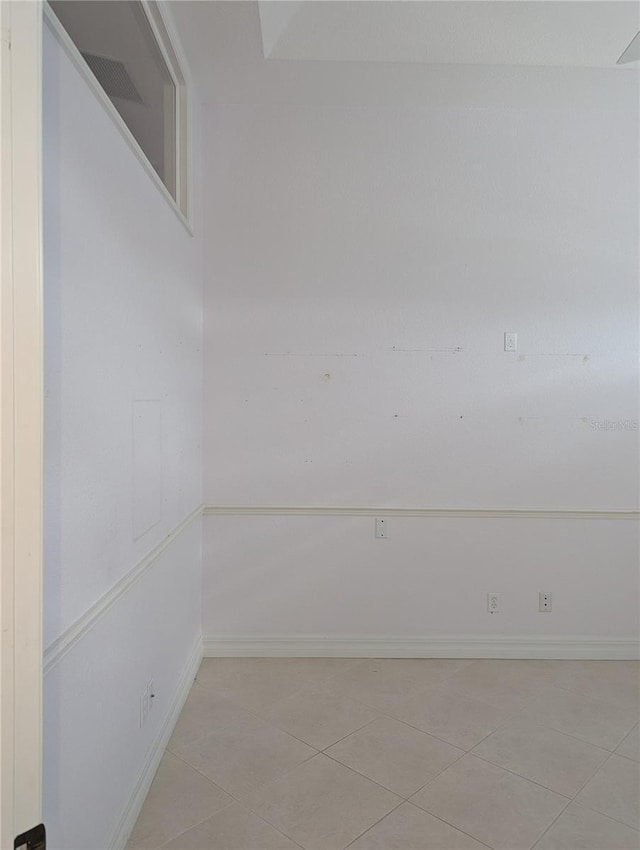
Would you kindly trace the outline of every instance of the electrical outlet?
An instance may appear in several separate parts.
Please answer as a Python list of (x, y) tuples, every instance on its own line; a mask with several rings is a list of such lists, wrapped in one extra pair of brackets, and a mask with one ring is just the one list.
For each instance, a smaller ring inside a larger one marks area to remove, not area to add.
[(385, 519), (378, 518), (375, 522), (375, 537), (381, 539), (387, 537), (387, 524)]
[(550, 613), (552, 610), (552, 593), (548, 592), (539, 592), (539, 613)]
[(487, 593), (487, 609), (488, 613), (493, 614), (500, 612), (500, 593)]
[(517, 349), (517, 334), (513, 333), (505, 332), (504, 337), (504, 352), (515, 352)]

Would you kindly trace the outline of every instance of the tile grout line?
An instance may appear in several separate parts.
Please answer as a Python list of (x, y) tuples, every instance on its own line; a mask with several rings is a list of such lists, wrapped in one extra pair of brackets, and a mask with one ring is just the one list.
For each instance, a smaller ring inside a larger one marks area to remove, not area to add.
[[(471, 753), (466, 753), (485, 763), (509, 773), (523, 780), (531, 783), (549, 792), (568, 800), (571, 802), (575, 799), (547, 786), (538, 781), (529, 778), (518, 773), (514, 770), (495, 763), (484, 757)], [(607, 761), (606, 759), (596, 770), (596, 773)], [(588, 778), (587, 783), (596, 774), (594, 773)], [(579, 789), (582, 790), (583, 786)]]
[(535, 850), (536, 845), (537, 845), (552, 827), (566, 811), (573, 801), (570, 799), (558, 814), (548, 826), (535, 841), (530, 850)]
[[(252, 810), (246, 805), (238, 801), (237, 805), (241, 805), (243, 809), (251, 815), (256, 817), (268, 826), (275, 830), (286, 839), (290, 841), (302, 850), (304, 849), (294, 838), (286, 833), (281, 829), (268, 821), (258, 813)], [(259, 850), (259, 848), (255, 849)]]
[(610, 815), (595, 809), (593, 809), (574, 799), (572, 803), (576, 806), (587, 811), (598, 815), (627, 828), (632, 830), (638, 834), (640, 839), (640, 827), (634, 827)]
[(360, 833), (350, 842), (342, 850), (347, 850), (357, 841), (386, 818), (407, 802), (406, 800), (402, 799), (399, 803), (386, 813), (380, 818)]
[[(283, 778), (297, 768), (310, 761), (318, 755), (323, 755), (342, 767), (375, 784), (382, 789), (399, 797), (404, 802), (409, 802), (411, 796), (413, 796), (443, 772), (469, 753), (462, 748), (389, 715), (381, 714), (321, 750), (317, 750), (313, 745), (265, 720), (258, 715), (254, 715), (259, 722), (266, 728), (270, 728), (283, 733), (316, 751), (306, 759), (280, 775), (253, 789), (249, 793), (261, 791)], [(460, 750), (461, 754), (452, 762), (443, 768), (423, 785), (407, 797), (383, 785), (365, 774), (361, 773), (354, 768), (341, 762), (329, 754), (327, 750), (382, 718), (386, 718), (412, 729), (450, 747)], [(167, 751), (198, 773), (230, 797), (236, 802), (241, 803), (249, 810), (253, 812), (244, 802), (243, 798), (237, 796), (232, 792), (216, 783), (198, 768), (167, 747)], [(233, 721), (219, 728), (225, 729), (232, 725)], [(206, 733), (201, 738), (208, 737)], [(371, 706), (364, 706), (372, 710)]]
[(319, 751), (315, 751), (313, 755), (310, 756), (303, 761), (295, 765), (281, 774), (268, 780), (263, 784), (256, 787), (247, 792), (244, 798), (232, 795), (237, 802), (240, 803), (253, 813), (258, 814), (246, 803), (246, 798), (252, 795), (263, 791), (285, 778), (294, 771), (299, 768), (308, 763), (321, 754)]
[[(269, 782), (265, 785), (255, 790), (257, 792), (261, 792), (290, 773), (292, 773), (296, 768), (308, 763), (313, 760), (316, 756), (324, 756), (329, 759), (334, 763), (354, 774), (360, 778), (362, 778), (374, 784), (382, 790), (395, 796), (400, 798), (400, 801), (389, 811), (384, 814), (376, 823), (378, 823), (385, 817), (404, 803), (409, 801), (400, 795), (392, 791), (374, 780), (364, 776), (351, 768), (341, 763), (327, 755), (324, 752), (320, 751), (315, 753), (315, 755), (311, 757), (301, 764), (296, 766), (290, 771), (272, 782)], [(246, 803), (244, 803), (245, 807), (254, 814), (255, 814), (271, 826), (275, 826), (265, 818), (261, 816), (256, 812)], [(371, 827), (369, 827), (353, 839), (347, 847), (368, 830)], [(288, 838), (291, 837), (285, 834), (287, 833), (282, 833)]]
[[(578, 802), (577, 798), (589, 782), (593, 780), (597, 774), (602, 770), (611, 759), (614, 756), (618, 755), (619, 758), (624, 758), (624, 756), (620, 756), (614, 752), (609, 754), (609, 756), (598, 768), (581, 787), (572, 801), (583, 808), (608, 818), (616, 822), (640, 832), (640, 830), (636, 827), (632, 827), (627, 823), (609, 815), (602, 811), (593, 808), (583, 803)], [(640, 772), (640, 765), (637, 770)]]
[[(476, 747), (512, 720), (517, 720), (518, 715), (526, 709), (536, 696), (529, 698), (522, 707), (517, 709), (495, 728), (484, 736), (469, 749), (467, 750), (459, 744), (455, 744), (448, 740), (440, 737), (433, 732), (417, 726), (398, 716), (389, 713), (341, 692), (340, 696), (364, 707), (371, 711), (378, 712), (378, 717), (365, 723), (322, 749), (318, 749), (315, 745), (268, 720), (250, 709), (245, 708), (237, 704), (239, 710), (246, 711), (262, 723), (286, 734), (322, 753), (331, 747), (366, 727), (375, 720), (384, 717), (403, 724), (417, 731), (430, 736), (441, 742), (465, 751), (469, 754)], [(544, 724), (532, 722), (532, 724), (568, 737), (581, 743), (603, 750), (609, 754), (616, 754), (616, 750), (620, 745), (633, 730), (636, 724), (623, 736), (616, 746), (615, 750), (611, 750), (562, 730)], [(499, 707), (477, 698), (460, 695), (460, 698), (470, 701), (475, 701), (499, 711)], [(299, 691), (295, 692), (280, 700), (276, 701), (273, 705), (304, 693), (305, 687)], [(429, 691), (424, 691), (411, 696), (408, 700), (414, 699)], [(622, 754), (617, 755), (632, 761), (636, 760)], [(202, 689), (207, 687), (196, 682)], [(231, 703), (234, 701), (224, 697), (222, 697)], [(206, 732), (201, 737), (206, 737)], [(439, 684), (435, 690), (439, 690)], [(234, 722), (230, 720), (229, 725)], [(457, 696), (454, 692), (452, 696)]]
[[(482, 841), (471, 834), (465, 832), (457, 826), (440, 815), (436, 815), (431, 811), (407, 800), (407, 802), (419, 809), (436, 818), (451, 827), (463, 833), (481, 844), (490, 848), (490, 850), (498, 850), (490, 845), (487, 845)], [(532, 846), (531, 848), (523, 848), (523, 850), (532, 850)]]
[[(608, 754), (603, 761), (598, 765), (579, 788), (577, 792), (569, 799), (573, 801), (586, 785), (604, 766), (609, 760), (614, 753), (603, 748), (588, 743), (562, 732), (559, 732), (539, 724), (532, 723), (531, 725), (536, 726), (546, 731), (552, 731), (570, 738), (579, 742), (603, 751)], [(473, 751), (483, 742), (481, 741), (467, 753), (474, 756), (474, 757), (521, 777), (563, 797), (569, 796), (521, 774), (514, 770), (492, 761), (488, 758), (477, 754)], [(484, 740), (499, 731), (497, 728), (494, 733), (490, 733)], [(510, 721), (506, 721), (500, 728)]]
[[(583, 783), (572, 798), (501, 765), (496, 765), (488, 759), (473, 753), (474, 749), (510, 722), (517, 719), (518, 714), (524, 711), (537, 696), (528, 697), (522, 706), (512, 712), (494, 729), (468, 749), (441, 738), (390, 713), (352, 696), (338, 688), (335, 695), (340, 698), (360, 705), (378, 715), (321, 749), (271, 722), (251, 709), (247, 709), (232, 699), (224, 697), (230, 703), (248, 714), (264, 727), (276, 730), (314, 750), (313, 754), (283, 773), (248, 793), (259, 793), (287, 776), (293, 771), (312, 760), (318, 755), (324, 755), (334, 763), (377, 786), (381, 789), (400, 798), (400, 802), (378, 820), (350, 842), (348, 847), (400, 807), (405, 802), (417, 809), (423, 811), (482, 844), (478, 839), (456, 826), (412, 802), (413, 798), (466, 755), (472, 755), (476, 758), (559, 796), (567, 800), (566, 804), (553, 821), (536, 840), (536, 845), (586, 786), (608, 762), (614, 754), (628, 762), (637, 763), (634, 758), (615, 752), (635, 728), (635, 724), (618, 742), (616, 749), (611, 750), (561, 730), (542, 724), (534, 723), (534, 725), (600, 750), (606, 754), (606, 758)], [(408, 797), (390, 789), (330, 755), (327, 750), (363, 730), (377, 720), (385, 718), (414, 730), (446, 745), (461, 750), (461, 754), (452, 762), (442, 769)], [(195, 828), (235, 804), (270, 826), (298, 846), (296, 841), (249, 807), (243, 798), (231, 793), (215, 782), (200, 770), (167, 746), (165, 753), (169, 753), (204, 778), (212, 785), (227, 795), (231, 799), (222, 808), (165, 842), (161, 847), (188, 831)], [(433, 687), (436, 692), (447, 688), (451, 679), (459, 673), (473, 665), (475, 659), (468, 659), (463, 665), (453, 672), (444, 675)], [(635, 827), (576, 801), (576, 805), (635, 831)], [(546, 685), (606, 703), (606, 701), (583, 691), (578, 691), (553, 682)], [(332, 684), (334, 680), (346, 671), (341, 670), (331, 674), (314, 685), (318, 688)], [(481, 699), (454, 693), (451, 696), (475, 701), (499, 711), (500, 707)], [(309, 688), (314, 686), (302, 685), (299, 689), (277, 701), (272, 705), (302, 694)], [(353, 663), (348, 666), (348, 670), (377, 659), (353, 659)], [(196, 679), (195, 683), (200, 689), (211, 692), (215, 690), (215, 685), (206, 685)], [(427, 694), (433, 685), (427, 685), (425, 689), (406, 698), (410, 700)], [(614, 708), (624, 709), (616, 703), (608, 703)], [(219, 728), (226, 728), (234, 724), (233, 720)], [(417, 662), (431, 659), (416, 659)]]
[[(213, 814), (203, 820), (184, 830), (158, 847), (150, 850), (161, 850), (169, 844), (184, 835), (191, 830), (201, 826), (205, 823), (233, 806), (239, 806), (248, 814), (259, 819), (269, 827), (274, 829), (287, 839), (303, 850), (301, 845), (277, 827), (267, 821), (236, 798), (232, 798), (232, 800), (222, 808)], [(133, 847), (129, 850), (138, 850), (138, 848)]]
[[(550, 726), (532, 721), (524, 721), (528, 725), (569, 738), (588, 747), (592, 747), (605, 753), (609, 756), (615, 754), (615, 750), (611, 750), (584, 740), (561, 730), (556, 729)], [(517, 719), (517, 715), (511, 717), (493, 732), (484, 738), (474, 746), (470, 752), (481, 744), (484, 740), (497, 732), (501, 728), (508, 723)]]
[[(436, 817), (451, 826), (460, 831), (463, 831), (454, 824), (450, 822), (445, 820), (442, 816), (436, 815), (432, 812), (427, 809), (424, 809), (416, 804), (412, 804), (418, 808), (422, 808), (421, 809), (434, 817)], [(566, 804), (559, 813), (555, 819), (554, 817), (553, 823), (563, 814), (566, 809), (573, 801), (572, 799), (564, 798), (567, 800)], [(531, 847), (522, 850), (533, 850), (536, 843), (540, 840), (547, 830), (545, 830), (536, 840), (534, 844), (530, 846)], [(475, 840), (484, 843), (469, 833), (465, 833)], [(524, 779), (524, 777), (522, 777), (517, 774), (512, 774), (519, 778)], [(538, 786), (544, 788), (544, 790), (550, 790), (552, 789), (547, 789), (543, 786)], [(506, 772), (512, 773), (510, 770)], [(556, 794), (558, 792), (551, 792)], [(552, 825), (551, 823), (547, 829)], [(537, 782), (532, 784), (538, 784)], [(557, 796), (563, 796), (562, 794)], [(486, 845), (490, 847), (492, 845)], [(493, 847), (492, 850), (496, 850)], [(525, 780), (528, 781), (533, 781), (531, 780)]]
[[(216, 816), (237, 803), (233, 798), (228, 802), (222, 808), (200, 821), (186, 828), (173, 837), (169, 838), (160, 845), (149, 850), (160, 850), (173, 841), (175, 841), (187, 832), (200, 826), (211, 818)], [(127, 850), (142, 850), (142, 845), (138, 848), (134, 845), (130, 848), (127, 844)]]
[[(430, 736), (445, 744), (464, 750), (464, 747), (441, 738), (431, 732), (428, 732), (394, 715), (388, 713), (372, 705), (341, 691), (340, 690), (339, 696), (344, 699), (348, 700), (369, 710), (375, 712), (378, 716), (367, 722), (328, 745), (322, 749), (318, 749), (315, 745), (278, 726), (273, 722), (258, 714), (254, 710), (245, 708), (228, 697), (222, 697), (229, 702), (237, 706), (239, 710), (246, 711), (254, 717), (260, 722), (267, 726), (274, 728), (294, 738), (302, 743), (315, 749), (320, 753), (325, 753), (326, 750), (360, 730), (376, 720), (384, 717), (403, 724), (417, 731)], [(302, 688), (271, 704), (270, 708), (291, 698), (304, 694), (308, 686), (303, 686)], [(202, 684), (196, 680), (196, 684), (203, 689), (208, 690), (208, 686)], [(330, 679), (342, 674), (345, 671), (339, 671), (328, 678)], [(421, 695), (421, 693), (427, 693), (421, 691), (407, 699), (412, 699)], [(356, 663), (367, 662), (369, 659), (356, 660)], [(461, 670), (457, 670), (446, 678), (456, 675)], [(482, 703), (492, 708), (499, 709), (489, 703)], [(439, 688), (444, 681), (444, 679), (434, 687)], [(466, 667), (473, 662), (473, 659), (463, 666)], [(432, 659), (415, 659), (418, 661)], [(201, 737), (207, 737), (205, 732)], [(508, 722), (509, 717), (503, 722)], [(479, 702), (484, 702), (481, 700), (475, 700)], [(394, 660), (392, 659), (381, 659), (384, 660)]]
[(611, 751), (611, 755), (615, 755), (621, 758), (623, 758), (636, 764), (640, 764), (640, 761), (631, 756), (628, 756), (622, 753), (617, 752), (617, 750)]
[[(582, 791), (586, 786), (600, 771), (608, 762), (613, 755), (613, 753), (609, 753), (607, 757), (596, 769), (580, 787), (572, 799), (575, 800)], [(586, 809), (591, 807), (585, 806)]]
[(236, 802), (239, 800), (226, 789), (216, 783), (201, 770), (186, 760), (181, 756), (171, 750), (167, 750), (170, 754), (181, 761), (185, 765), (193, 770), (228, 796), (232, 797), (232, 801)]
[[(367, 728), (367, 727), (381, 718), (381, 716), (378, 716), (369, 721), (368, 721), (358, 728), (348, 733), (342, 737), (330, 744), (319, 752), (329, 757), (327, 751), (328, 750), (350, 737), (350, 736), (362, 731)], [(336, 761), (338, 760), (334, 759)]]
[[(599, 744), (595, 744), (591, 741), (588, 741), (575, 735), (560, 729), (556, 728), (553, 726), (548, 726), (542, 723), (537, 723), (531, 720), (531, 724), (555, 733), (563, 735), (583, 744), (599, 749), (603, 750), (610, 755), (617, 754), (615, 749), (611, 750)], [(622, 741), (617, 745), (618, 747)]]
[[(385, 786), (376, 780), (372, 779), (371, 777), (340, 761), (327, 753), (321, 753), (319, 754), (324, 755), (336, 764), (375, 784), (383, 790), (396, 796), (401, 798), (403, 802), (408, 802), (411, 796), (418, 792), (412, 792), (409, 797), (405, 797), (404, 795)], [(446, 769), (463, 757), (461, 756), (438, 772), (437, 777)]]
[(444, 768), (435, 776), (428, 780), (413, 793), (411, 795), (407, 800), (409, 803), (416, 796), (430, 785), (434, 781), (438, 778), (447, 770), (452, 767), (456, 764), (463, 758), (468, 755), (469, 755), (469, 751), (463, 751), (462, 755), (455, 759), (452, 763), (448, 765)]
[[(537, 839), (536, 844), (538, 843), (555, 823), (566, 811), (568, 807), (572, 804), (580, 806), (586, 810), (598, 814), (624, 826), (630, 826), (610, 816), (577, 802), (577, 797), (586, 786), (607, 763), (614, 752), (611, 752), (607, 758), (583, 784), (559, 814), (540, 837)], [(531, 850), (535, 850), (535, 846)]]
[[(522, 779), (529, 781), (553, 793), (559, 794), (560, 793), (553, 789), (527, 777), (523, 776), (515, 771), (492, 762), (488, 759), (477, 755), (472, 751), (482, 743), (482, 742), (496, 733), (508, 723), (516, 718), (518, 713), (526, 708), (528, 704), (532, 702), (537, 697), (533, 695), (527, 699), (524, 705), (520, 708), (516, 710), (511, 714), (501, 723), (497, 727), (482, 738), (469, 749), (465, 751), (465, 748), (438, 737), (432, 733), (406, 722), (393, 715), (388, 714), (384, 712), (380, 712), (380, 716), (388, 718), (396, 722), (402, 723), (410, 728), (414, 729), (419, 732), (427, 735), (449, 746), (452, 746), (463, 751), (463, 755), (474, 755), (474, 757), (494, 766), (505, 770), (513, 775), (517, 776)], [(330, 758), (335, 762), (351, 770), (355, 773), (373, 782), (383, 789), (395, 794), (398, 792), (392, 791), (364, 774), (362, 774), (352, 768), (351, 768), (329, 755), (326, 750), (355, 733), (365, 728), (379, 718), (375, 718), (352, 732), (349, 733), (323, 749), (324, 750), (317, 750), (317, 748), (300, 738), (286, 731), (281, 729), (248, 709), (242, 709), (256, 717), (257, 720), (268, 727), (277, 729), (279, 731), (284, 733), (317, 751), (315, 754), (299, 764), (303, 764), (313, 758), (318, 754), (323, 754)], [(453, 762), (429, 780), (415, 792), (410, 796), (414, 796), (438, 777), (443, 772), (462, 758), (462, 754)], [(558, 730), (551, 729), (551, 731), (554, 731), (558, 734), (566, 735), (573, 739), (601, 749), (608, 753), (608, 756), (612, 755), (612, 751), (605, 750), (605, 749), (581, 740)], [(340, 693), (341, 696), (346, 699), (350, 699), (355, 702), (359, 702), (362, 705), (370, 710), (379, 712), (380, 710), (369, 704), (355, 700), (347, 694)], [(281, 700), (277, 700), (275, 704), (291, 697), (298, 695), (306, 689), (304, 687), (299, 690), (291, 694)], [(607, 757), (603, 763), (598, 767), (580, 789), (581, 791), (584, 786), (606, 762), (609, 758)], [(499, 707), (483, 701), (484, 700), (474, 700), (489, 706), (500, 711)], [(465, 669), (472, 665), (474, 660), (472, 659), (467, 663), (461, 669)], [(434, 688), (437, 690), (443, 685), (446, 680), (444, 679)], [(460, 671), (460, 668), (446, 678), (449, 679), (456, 675)], [(254, 790), (260, 790), (271, 784), (271, 780), (264, 785)], [(407, 698), (412, 699), (421, 695), (421, 693), (428, 693), (424, 691)], [(287, 775), (291, 770), (273, 780), (274, 782)], [(339, 671), (328, 678), (330, 679), (339, 675), (344, 671)], [(467, 697), (460, 695), (462, 699), (472, 700), (476, 698)], [(535, 725), (539, 725), (543, 728), (548, 729), (551, 727), (545, 727), (540, 724), (532, 724)], [(368, 659), (364, 659), (361, 663), (368, 663)], [(236, 799), (241, 800), (241, 798), (237, 798), (233, 795), (229, 795)], [(566, 798), (566, 794), (561, 794), (559, 795)], [(222, 789), (225, 793), (229, 793), (229, 792)], [(188, 762), (184, 762), (192, 767)], [(453, 694), (454, 698), (456, 695), (454, 692)], [(409, 798), (404, 798), (408, 801)], [(201, 685), (201, 687), (207, 687), (202, 685)], [(356, 662), (357, 665), (360, 662)], [(230, 700), (228, 701), (232, 702), (234, 701)]]
[[(384, 711), (368, 703), (356, 699), (352, 697), (347, 697), (371, 710), (379, 712), (380, 717), (385, 717), (405, 725), (415, 730), (431, 736), (441, 742), (460, 749), (466, 749), (459, 744), (455, 744), (448, 740), (440, 737), (433, 732), (425, 730), (402, 718), (397, 715), (391, 714), (388, 710)], [(490, 707), (499, 712), (500, 708), (489, 703), (473, 698), (461, 696), (453, 693), (453, 697), (459, 696), (460, 699), (479, 702), (486, 707)], [(485, 735), (481, 740), (483, 740), (494, 732), (503, 725), (511, 720), (516, 715), (509, 715), (505, 720), (500, 723), (498, 727)], [(417, 698), (428, 693), (428, 691), (424, 691), (407, 698), (407, 701)], [(478, 741), (473, 747), (477, 746), (482, 741)], [(436, 692), (440, 687), (439, 685), (435, 687)]]
[(417, 805), (410, 800), (407, 800), (407, 803), (419, 811), (424, 812), (429, 815), (467, 836), (490, 850), (494, 850), (488, 845), (486, 843), (470, 833), (465, 831), (459, 826), (455, 826), (447, 822), (440, 816), (426, 810)]
[[(432, 686), (436, 692), (442, 688), (447, 687), (447, 683), (457, 675), (472, 666), (475, 662), (487, 659), (397, 659), (402, 661), (411, 660), (415, 662), (437, 660), (451, 660), (464, 662), (460, 668), (451, 673), (444, 674), (444, 676), (435, 683), (431, 685), (427, 685), (425, 689), (419, 691), (413, 695), (407, 698), (407, 700), (416, 698), (427, 693)], [(616, 703), (609, 703), (601, 698), (585, 692), (568, 688), (556, 682), (549, 682), (542, 680), (538, 683), (542, 687), (555, 687), (565, 691), (601, 702), (605, 702), (611, 706), (622, 710), (622, 706), (620, 706)], [(394, 715), (388, 713), (388, 711), (384, 711), (373, 705), (340, 690), (339, 692), (342, 697), (357, 703), (371, 710), (378, 712), (383, 715), (387, 716), (405, 723), (410, 726), (412, 725)], [(496, 710), (500, 710), (500, 706), (498, 706), (493, 703), (489, 702), (481, 697), (462, 694), (457, 694), (454, 690), (451, 695), (460, 697), (462, 699), (479, 702)], [(396, 659), (387, 659), (388, 658), (377, 659), (353, 659), (355, 663), (348, 666), (347, 670), (350, 670), (352, 667), (364, 665), (372, 662), (381, 660), (386, 661), (392, 661)], [(515, 710), (516, 713), (525, 710), (531, 702), (537, 698), (537, 694), (531, 694), (525, 701), (521, 707)], [(288, 695), (281, 700), (277, 700), (273, 705), (283, 701), (289, 698), (303, 693), (307, 688), (306, 684), (298, 690)], [(323, 683), (330, 684), (332, 680), (343, 674), (345, 670), (340, 670), (327, 676)], [(554, 731), (574, 737), (563, 731), (554, 729)], [(459, 746), (446, 741), (443, 742), (448, 743), (453, 746)], [(412, 727), (424, 732), (425, 730), (416, 727)], [(201, 683), (197, 683), (202, 687), (208, 687)], [(618, 745), (624, 740), (625, 736), (621, 740)], [(516, 717), (514, 713), (510, 718)], [(587, 741), (583, 741), (583, 743), (592, 743)], [(244, 709), (254, 713), (250, 709)], [(590, 744), (593, 746), (600, 746), (595, 744)], [(501, 660), (499, 659), (488, 659), (491, 660)], [(584, 739), (576, 738), (581, 741)], [(602, 750), (607, 748), (600, 747)], [(235, 659), (239, 661), (244, 659)], [(553, 727), (544, 727), (548, 729)], [(627, 734), (633, 730), (633, 727)], [(510, 661), (513, 659), (505, 659)]]
[[(314, 753), (281, 774), (269, 780), (264, 784), (252, 789), (248, 793), (250, 794), (258, 791), (289, 774), (293, 770), (309, 761), (321, 753), (315, 747), (276, 727), (269, 724), (257, 715), (253, 715), (255, 718), (263, 727), (272, 729), (290, 737), (309, 748), (314, 750)], [(234, 793), (213, 781), (210, 777), (197, 767), (188, 761), (182, 756), (167, 746), (165, 752), (168, 752), (205, 778), (217, 788), (232, 798), (232, 800), (239, 803), (243, 803), (243, 798)], [(219, 731), (228, 729), (234, 723), (230, 720), (229, 724), (225, 724), (207, 735), (206, 732), (203, 736), (196, 738), (193, 742), (203, 740), (211, 735), (215, 734)]]

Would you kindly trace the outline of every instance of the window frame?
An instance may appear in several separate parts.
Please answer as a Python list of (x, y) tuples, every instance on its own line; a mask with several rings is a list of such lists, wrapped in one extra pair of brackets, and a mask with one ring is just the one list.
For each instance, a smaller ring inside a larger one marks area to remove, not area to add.
[(192, 157), (191, 86), (186, 71), (186, 65), (180, 52), (174, 30), (158, 0), (139, 0), (141, 6), (152, 33), (175, 87), (175, 178), (176, 198), (172, 195), (91, 70), (89, 66), (51, 7), (46, 0), (43, 4), (44, 20), (85, 80), (96, 97), (110, 117), (131, 149), (189, 234), (193, 237), (192, 170)]

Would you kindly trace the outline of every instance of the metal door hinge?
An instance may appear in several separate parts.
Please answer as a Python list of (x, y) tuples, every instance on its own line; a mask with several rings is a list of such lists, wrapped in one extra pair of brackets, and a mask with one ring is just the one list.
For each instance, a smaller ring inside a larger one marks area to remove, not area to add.
[(14, 850), (46, 850), (46, 832), (44, 824), (39, 825), (24, 833), (16, 837), (14, 844)]

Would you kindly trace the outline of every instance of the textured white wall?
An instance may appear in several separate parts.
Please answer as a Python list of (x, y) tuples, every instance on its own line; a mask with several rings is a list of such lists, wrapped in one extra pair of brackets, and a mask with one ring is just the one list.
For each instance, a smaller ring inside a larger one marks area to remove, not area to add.
[[(189, 236), (132, 153), (86, 83), (47, 29), (45, 60), (45, 149), (46, 445), (47, 465), (45, 646), (49, 644), (199, 504), (201, 499), (201, 334), (202, 242)], [(132, 481), (134, 401), (152, 399), (160, 401), (162, 425), (162, 456), (156, 459), (162, 471), (161, 521), (134, 542), (132, 495), (139, 490)]]
[[(54, 850), (105, 850), (112, 847), (111, 841), (155, 741), (170, 710), (188, 658), (200, 636), (201, 574), (201, 524), (200, 520), (180, 535), (114, 607), (47, 673), (45, 683), (44, 740), (44, 813), (49, 845)], [(142, 690), (152, 677), (156, 694), (152, 710), (143, 729), (139, 724), (139, 703)]]
[[(375, 539), (373, 517), (284, 517), (205, 517), (204, 635), (216, 636), (287, 636), (408, 637), (471, 635), (638, 636), (638, 527), (633, 521), (590, 520), (386, 518), (387, 539)], [(501, 593), (501, 612), (495, 616), (487, 615), (486, 593)], [(542, 615), (538, 612), (538, 593), (553, 592), (553, 612)]]
[[(638, 504), (638, 310), (638, 113), (618, 108), (610, 96), (600, 109), (554, 109), (471, 105), (467, 108), (218, 106), (208, 110), (205, 143), (207, 226), (205, 269), (205, 501), (211, 504), (429, 506), (624, 509)], [(636, 634), (637, 527), (577, 523), (505, 524), (480, 519), (447, 524), (435, 533), (430, 519), (400, 523), (392, 541), (375, 543), (368, 520), (205, 519), (205, 634), (357, 633), (361, 629), (392, 634), (505, 630), (511, 633)], [(482, 590), (506, 591), (514, 577), (536, 597), (520, 598), (498, 623), (487, 624)], [(563, 603), (547, 618), (519, 616), (537, 601), (537, 590), (562, 589)], [(421, 621), (415, 593), (421, 581), (434, 589), (430, 619)], [(373, 619), (361, 610), (363, 587), (366, 598), (384, 600), (384, 613)], [(606, 573), (613, 585), (604, 610), (584, 602), (602, 591)], [(518, 332), (518, 353), (503, 352), (503, 332)], [(630, 429), (598, 430), (593, 422), (628, 420)], [(450, 572), (437, 567), (451, 557), (456, 563)]]
[[(637, 503), (638, 431), (594, 431), (591, 421), (638, 419), (637, 354), (637, 231), (638, 211), (637, 114), (527, 110), (433, 110), (307, 109), (228, 107), (210, 114), (207, 140), (206, 377), (205, 495), (208, 502), (228, 504), (341, 504), (597, 508), (627, 508)], [(503, 331), (518, 332), (519, 353), (503, 352)]]
[[(51, 644), (201, 503), (202, 291), (202, 240), (187, 233), (51, 32), (44, 28), (45, 445), (45, 645)], [(161, 726), (200, 628), (201, 550), (198, 523), (176, 540), (139, 581), (45, 678), (45, 813), (52, 847), (67, 850), (103, 850), (135, 785), (150, 741)], [(143, 731), (138, 728), (139, 698), (149, 679), (156, 681), (158, 709)]]

